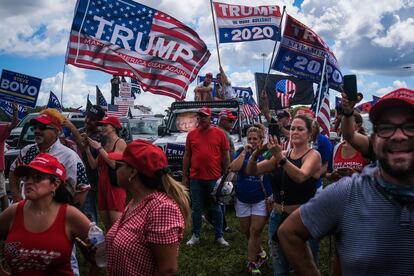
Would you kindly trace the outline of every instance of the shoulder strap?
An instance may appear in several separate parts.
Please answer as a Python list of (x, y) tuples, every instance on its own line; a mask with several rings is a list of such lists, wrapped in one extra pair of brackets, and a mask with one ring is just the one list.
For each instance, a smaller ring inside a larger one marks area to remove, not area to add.
[(119, 138), (115, 141), (112, 151), (115, 151), (117, 142), (121, 139)]
[(260, 181), (261, 188), (265, 197), (265, 199), (268, 198), (268, 195), (265, 188), (263, 183), (263, 179), (264, 175), (263, 175), (259, 177), (259, 181)]
[(307, 150), (299, 159), (301, 159), (307, 155), (311, 150), (314, 150), (311, 148)]

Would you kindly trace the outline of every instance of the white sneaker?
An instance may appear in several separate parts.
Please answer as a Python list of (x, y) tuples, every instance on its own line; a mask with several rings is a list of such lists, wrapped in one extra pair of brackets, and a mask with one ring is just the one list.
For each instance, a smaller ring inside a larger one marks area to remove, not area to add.
[(217, 239), (216, 238), (216, 242), (219, 244), (223, 246), (227, 246), (225, 247), (229, 246), (229, 243), (222, 237)]
[(190, 239), (191, 240), (188, 240), (186, 244), (190, 246), (197, 244), (200, 242), (200, 238), (198, 237), (194, 234), (193, 234)]

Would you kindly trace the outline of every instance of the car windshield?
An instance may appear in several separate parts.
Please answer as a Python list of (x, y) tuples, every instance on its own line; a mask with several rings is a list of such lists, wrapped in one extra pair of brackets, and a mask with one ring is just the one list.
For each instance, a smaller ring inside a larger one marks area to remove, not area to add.
[(154, 119), (155, 118), (151, 119), (131, 120), (130, 119), (130, 124), (131, 134), (134, 135), (143, 135), (141, 134), (157, 135), (158, 131), (158, 126), (162, 124), (162, 118)]

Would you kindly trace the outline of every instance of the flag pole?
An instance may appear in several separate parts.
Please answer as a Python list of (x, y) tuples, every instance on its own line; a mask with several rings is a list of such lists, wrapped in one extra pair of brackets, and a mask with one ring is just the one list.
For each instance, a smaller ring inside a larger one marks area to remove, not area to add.
[[(322, 87), (325, 76), (326, 66), (327, 60), (325, 56), (322, 71), (321, 80), (319, 86), (318, 96), (317, 103), (317, 107), (316, 112), (319, 113), (321, 99)], [(326, 80), (327, 82), (329, 81), (327, 80)], [(314, 115), (317, 116), (317, 114)], [(328, 83), (327, 85), (329, 85)]]
[(63, 91), (64, 79), (66, 66), (66, 62), (64, 63), (63, 72), (62, 78), (61, 89), (61, 102), (60, 100), (62, 108), (63, 108)]
[(218, 59), (219, 65), (219, 67), (223, 67), (221, 65), (220, 53), (219, 52), (219, 47), (217, 35), (216, 29), (215, 18), (214, 13), (213, 4), (212, 0), (210, 0), (211, 11), (213, 24), (214, 31), (215, 37), (216, 47)]
[[(276, 47), (279, 41), (280, 40), (276, 40), (274, 44), (274, 45), (271, 58), (269, 65), (269, 66), (265, 81), (264, 85), (263, 87), (265, 91), (268, 80), (271, 68), (275, 53)], [(283, 6), (283, 8), (281, 20), (279, 25), (280, 39), (282, 36), (282, 27), (283, 19), (285, 14), (286, 8), (286, 6)]]

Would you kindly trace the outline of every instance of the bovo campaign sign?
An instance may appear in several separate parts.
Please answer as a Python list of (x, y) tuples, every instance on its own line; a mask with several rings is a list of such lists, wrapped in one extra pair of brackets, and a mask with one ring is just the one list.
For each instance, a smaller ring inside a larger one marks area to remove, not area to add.
[(226, 43), (260, 40), (267, 39), (278, 40), (279, 36), (279, 27), (281, 19), (281, 14), (279, 6), (274, 5), (270, 6), (260, 6), (254, 7), (213, 2), (216, 16), (219, 35), (219, 43)]
[(0, 100), (11, 102), (15, 102), (22, 105), (31, 107), (35, 108), (40, 88), (42, 79), (27, 75), (6, 70), (3, 69), (0, 81)]
[(343, 81), (341, 72), (340, 72), (337, 60), (335, 56), (328, 46), (318, 35), (305, 25), (294, 18), (288, 15), (285, 29), (277, 56), (272, 66), (272, 69), (292, 75), (302, 79), (306, 79), (315, 83), (320, 83), (324, 60), (327, 59), (327, 64), (326, 68), (328, 72), (329, 83), (329, 87), (338, 91), (342, 91), (340, 87)]

